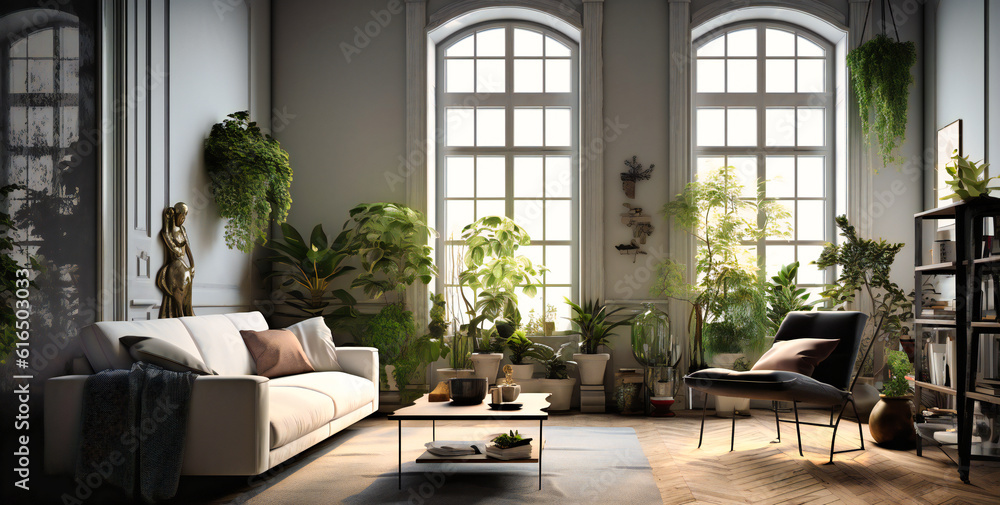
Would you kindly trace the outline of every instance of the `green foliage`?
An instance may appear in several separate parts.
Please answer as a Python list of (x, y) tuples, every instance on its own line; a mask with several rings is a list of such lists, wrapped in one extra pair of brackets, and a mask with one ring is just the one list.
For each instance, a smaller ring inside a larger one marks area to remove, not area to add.
[(756, 198), (745, 198), (743, 185), (737, 176), (735, 167), (729, 166), (704, 174), (699, 181), (689, 183), (681, 194), (663, 207), (663, 214), (695, 239), (697, 247), (694, 283), (686, 281), (686, 267), (668, 258), (657, 264), (657, 276), (650, 290), (652, 296), (663, 296), (683, 300), (693, 304), (690, 322), (692, 329), (692, 368), (705, 367), (705, 357), (705, 339), (711, 336), (705, 332), (705, 323), (723, 322), (713, 330), (715, 337), (733, 339), (755, 347), (763, 343), (762, 329), (766, 310), (761, 310), (762, 294), (753, 292), (763, 289), (757, 278), (758, 266), (756, 256), (743, 245), (767, 238), (789, 237), (789, 211), (773, 200), (767, 200), (759, 189)]
[(526, 337), (524, 330), (517, 330), (506, 340), (506, 345), (510, 352), (510, 359), (512, 364), (517, 365), (524, 364), (523, 361), (527, 354), (532, 348), (534, 344), (531, 340)]
[(911, 391), (907, 380), (905, 376), (913, 371), (913, 367), (904, 351), (895, 350), (888, 353), (887, 362), (890, 374), (890, 379), (883, 384), (882, 393), (887, 397), (903, 397), (908, 395)]
[(768, 306), (767, 314), (770, 334), (774, 334), (788, 313), (794, 311), (811, 311), (817, 302), (808, 302), (809, 295), (804, 288), (798, 288), (796, 284), (797, 271), (799, 267), (799, 262), (794, 262), (781, 268), (779, 272), (772, 277), (766, 293)]
[[(354, 267), (342, 265), (343, 261), (349, 256), (345, 250), (349, 237), (349, 232), (343, 232), (331, 241), (323, 231), (322, 224), (314, 227), (308, 241), (290, 224), (284, 222), (281, 226), (282, 237), (274, 239), (264, 248), (271, 254), (261, 261), (272, 264), (271, 270), (264, 279), (277, 278), (284, 279), (279, 286), (290, 298), (285, 301), (288, 305), (310, 317), (323, 316), (330, 327), (336, 327), (343, 318), (357, 316), (354, 307), (356, 301), (352, 295), (343, 289), (330, 290), (331, 283), (336, 279), (352, 271)], [(329, 310), (331, 305), (327, 295), (331, 295), (344, 305), (334, 310)]]
[(569, 319), (579, 327), (581, 334), (581, 352), (588, 354), (595, 354), (600, 346), (611, 347), (609, 338), (615, 328), (631, 323), (633, 317), (626, 317), (614, 323), (608, 323), (607, 318), (624, 309), (623, 307), (608, 312), (605, 305), (596, 300), (579, 306), (567, 298), (564, 298), (565, 303), (570, 306), (574, 315)]
[(478, 348), (480, 353), (502, 353), (505, 347), (506, 341), (505, 337), (501, 336), (496, 326), (487, 331), (482, 332)]
[(532, 347), (525, 355), (541, 363), (545, 369), (545, 378), (550, 379), (564, 379), (568, 378), (568, 367), (566, 359), (563, 355), (566, 354), (568, 347), (571, 343), (567, 342), (561, 346), (558, 352), (551, 347), (545, 344), (535, 343)]
[(368, 319), (360, 335), (359, 344), (378, 348), (380, 364), (385, 365), (394, 364), (406, 348), (410, 340), (415, 334), (415, 328), (412, 313), (404, 309), (403, 303), (393, 303), (385, 305), (377, 314)]
[(460, 332), (452, 336), (450, 346), (451, 351), (450, 358), (450, 366), (454, 369), (469, 369), (473, 368), (470, 356), (473, 350), (473, 344), (472, 339), (467, 332)]
[(271, 217), (280, 224), (285, 221), (292, 201), (289, 190), (292, 179), (292, 172), (288, 160), (288, 155), (270, 135), (263, 134), (255, 122), (250, 122), (248, 110), (229, 114), (226, 120), (213, 126), (205, 145), (205, 161), (211, 183), (211, 190), (222, 217), (228, 219), (225, 229), (226, 246), (248, 253), (258, 241), (266, 242)]
[(733, 371), (748, 371), (752, 368), (752, 364), (746, 357), (742, 356), (735, 360), (733, 367)]
[(954, 192), (939, 199), (944, 200), (957, 196), (964, 200), (968, 200), (981, 196), (986, 196), (994, 189), (998, 187), (987, 187), (991, 180), (999, 178), (999, 176), (983, 178), (989, 165), (985, 163), (978, 165), (974, 162), (970, 161), (968, 156), (964, 157), (959, 156), (956, 149), (952, 158), (954, 162), (945, 166), (946, 171), (952, 178), (946, 182)]
[(352, 230), (348, 251), (360, 258), (361, 268), (357, 277), (351, 284), (352, 288), (361, 288), (371, 299), (378, 299), (388, 292), (402, 292), (415, 282), (429, 283), (436, 272), (427, 238), (438, 236), (427, 224), (423, 214), (400, 204), (381, 203), (361, 204), (350, 210), (351, 218), (344, 225), (344, 230)]
[[(464, 271), (459, 274), (462, 298), (469, 318), (468, 332), (475, 339), (484, 320), (495, 321), (502, 317), (519, 319), (517, 289), (521, 290), (526, 296), (532, 297), (536, 294), (541, 274), (546, 270), (542, 265), (535, 266), (527, 256), (518, 254), (519, 247), (530, 245), (530, 237), (525, 230), (506, 217), (491, 216), (480, 219), (464, 228), (462, 236), (465, 241)], [(472, 292), (473, 300), (467, 300), (465, 293), (465, 288)]]
[(498, 449), (506, 449), (512, 447), (518, 442), (522, 441), (523, 437), (516, 431), (511, 430), (508, 434), (501, 434), (491, 440)]
[(867, 143), (874, 134), (880, 145), (879, 151), (884, 166), (897, 160), (895, 153), (898, 144), (905, 136), (908, 106), (909, 87), (913, 80), (910, 70), (916, 61), (916, 50), (913, 42), (897, 42), (882, 34), (875, 37), (849, 52), (846, 58), (860, 112), (862, 130)]
[(724, 353), (748, 353), (755, 354), (763, 352), (766, 344), (764, 337), (768, 331), (767, 306), (765, 291), (757, 276), (738, 269), (720, 270), (719, 281), (721, 285), (719, 294), (722, 299), (715, 310), (713, 319), (704, 325), (704, 349), (709, 356)]
[[(10, 215), (0, 210), (0, 363), (6, 363), (6, 359), (14, 349), (18, 341), (16, 324), (18, 320), (16, 314), (18, 309), (16, 293), (19, 289), (38, 288), (33, 279), (25, 278), (17, 272), (25, 268), (32, 273), (44, 270), (36, 257), (28, 257), (30, 265), (20, 265), (11, 254), (14, 249), (14, 243), (13, 234), (16, 230), (15, 224)], [(18, 185), (7, 185), (0, 188), (0, 202), (6, 199), (9, 194), (16, 190), (26, 188)]]
[(856, 365), (863, 371), (874, 371), (874, 365), (868, 361), (870, 350), (877, 340), (889, 344), (909, 332), (907, 323), (912, 317), (910, 300), (900, 287), (890, 280), (891, 268), (895, 258), (904, 245), (903, 243), (888, 243), (882, 239), (876, 240), (860, 238), (845, 216), (838, 216), (835, 221), (845, 239), (840, 246), (828, 243), (815, 263), (819, 268), (839, 267), (840, 274), (835, 284), (827, 285), (821, 295), (840, 307), (853, 303), (859, 293), (869, 301), (870, 311), (862, 344), (867, 349)]
[(448, 324), (446, 318), (446, 302), (443, 293), (434, 294), (430, 292), (429, 299), (430, 297), (431, 307), (429, 312), (430, 320), (428, 327), (428, 334), (430, 338), (439, 339), (443, 339), (447, 331)]

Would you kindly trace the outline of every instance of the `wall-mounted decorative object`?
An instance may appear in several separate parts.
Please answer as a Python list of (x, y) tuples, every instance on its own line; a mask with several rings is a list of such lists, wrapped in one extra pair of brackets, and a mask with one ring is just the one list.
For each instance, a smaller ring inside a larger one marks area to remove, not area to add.
[(636, 257), (641, 254), (643, 255), (647, 254), (646, 252), (641, 250), (641, 249), (634, 238), (629, 244), (620, 244), (615, 246), (621, 255), (633, 255), (633, 263), (635, 263)]
[(637, 162), (637, 156), (634, 155), (631, 160), (626, 159), (624, 163), (630, 170), (620, 173), (623, 189), (628, 199), (635, 199), (635, 185), (636, 181), (647, 180), (651, 179), (651, 174), (654, 168), (654, 164), (650, 164), (648, 168), (643, 171), (643, 165)]
[(651, 216), (644, 214), (642, 207), (633, 207), (628, 203), (623, 203), (623, 206), (627, 209), (625, 213), (621, 214), (622, 223), (633, 229), (633, 237), (638, 240), (638, 244), (645, 244), (648, 236), (652, 234), (654, 228), (651, 222)]
[[(178, 202), (172, 207), (167, 207), (163, 213), (163, 228), (160, 235), (166, 249), (166, 258), (164, 266), (157, 272), (156, 285), (164, 293), (159, 313), (159, 318), (169, 318), (187, 316), (193, 316), (192, 299), (192, 287), (195, 270), (193, 256), (189, 245), (188, 236), (183, 224), (188, 214), (188, 206), (182, 202)], [(183, 260), (186, 255), (188, 261)]]

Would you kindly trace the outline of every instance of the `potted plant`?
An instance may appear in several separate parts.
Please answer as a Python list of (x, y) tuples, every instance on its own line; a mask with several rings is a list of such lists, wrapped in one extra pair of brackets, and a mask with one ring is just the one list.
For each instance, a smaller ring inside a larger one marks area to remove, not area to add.
[(812, 310), (817, 302), (808, 302), (809, 295), (804, 288), (798, 288), (796, 284), (797, 271), (799, 267), (799, 262), (794, 262), (782, 267), (776, 275), (772, 276), (766, 291), (767, 311), (767, 316), (769, 324), (769, 335), (773, 336), (789, 312)]
[(249, 111), (241, 111), (228, 115), (229, 119), (214, 125), (205, 144), (204, 158), (210, 181), (210, 187), (221, 216), (228, 220), (225, 227), (225, 239), (228, 247), (249, 254), (257, 242), (266, 242), (271, 219), (281, 224), (285, 221), (292, 201), (289, 191), (292, 175), (287, 153), (280, 146), (279, 142), (269, 135), (263, 134), (255, 122), (249, 121)]
[(623, 310), (623, 307), (610, 311), (598, 300), (578, 305), (565, 297), (564, 302), (571, 307), (573, 315), (570, 319), (579, 329), (581, 336), (581, 353), (573, 354), (573, 360), (578, 362), (581, 384), (586, 385), (603, 384), (607, 361), (611, 358), (609, 353), (597, 353), (600, 347), (611, 347), (609, 338), (615, 328), (629, 324), (633, 318), (627, 317), (612, 323), (608, 321), (609, 317)]
[[(715, 414), (717, 417), (730, 418), (736, 415), (749, 415), (750, 411), (750, 398), (719, 396), (715, 396)], [(736, 371), (747, 371), (751, 369), (752, 365), (748, 359), (744, 357), (738, 357), (733, 363), (731, 368)]]
[(995, 187), (988, 187), (989, 182), (1000, 177), (985, 177), (989, 163), (979, 165), (975, 162), (970, 161), (968, 156), (964, 157), (959, 156), (956, 150), (952, 158), (953, 162), (945, 166), (947, 173), (951, 176), (950, 180), (946, 181), (953, 191), (952, 194), (941, 196), (941, 200), (950, 199), (960, 199), (965, 201), (982, 196), (988, 196), (991, 190), (999, 188)]
[(916, 49), (913, 42), (901, 42), (892, 40), (883, 33), (862, 44), (849, 52), (846, 59), (858, 104), (863, 135), (868, 143), (873, 135), (879, 143), (883, 167), (896, 160), (895, 150), (900, 140), (905, 137), (908, 107), (909, 87), (913, 80), (910, 70), (916, 61)]
[(526, 380), (532, 378), (534, 371), (534, 365), (530, 363), (523, 363), (528, 352), (533, 348), (534, 343), (526, 337), (525, 330), (517, 330), (506, 340), (506, 346), (510, 353), (510, 359), (513, 370), (513, 378), (516, 380)]
[[(281, 237), (272, 240), (263, 248), (271, 254), (260, 261), (270, 266), (269, 271), (263, 279), (280, 279), (278, 287), (287, 297), (283, 302), (299, 313), (293, 314), (276, 313), (276, 315), (292, 317), (304, 315), (310, 317), (323, 316), (329, 327), (334, 328), (345, 318), (357, 316), (354, 306), (357, 300), (345, 289), (329, 289), (336, 279), (353, 271), (355, 267), (343, 265), (344, 260), (349, 257), (346, 248), (350, 232), (344, 231), (330, 242), (321, 225), (314, 227), (308, 241), (289, 223), (281, 223)], [(339, 308), (331, 309), (331, 297), (343, 304)]]
[(561, 346), (558, 352), (551, 347), (544, 344), (535, 344), (532, 349), (528, 351), (527, 356), (539, 362), (545, 369), (545, 377), (538, 380), (540, 390), (551, 393), (548, 399), (550, 404), (549, 411), (562, 411), (569, 410), (576, 381), (575, 377), (571, 379), (568, 374), (568, 362), (563, 356), (571, 343), (567, 342)]
[(552, 336), (555, 332), (555, 324), (557, 317), (557, 308), (552, 305), (548, 305), (545, 307), (542, 324), (542, 335), (547, 336)]
[(912, 372), (912, 365), (904, 351), (895, 350), (888, 353), (887, 362), (890, 376), (889, 380), (885, 381), (881, 392), (879, 401), (873, 408), (869, 417), (869, 426), (871, 434), (876, 443), (882, 446), (893, 448), (908, 449), (912, 447), (915, 441), (915, 433), (913, 417), (913, 407), (910, 397), (911, 392), (906, 375)]
[[(499, 364), (503, 357), (503, 352), (507, 337), (501, 335), (501, 333), (498, 329), (503, 325), (498, 321), (494, 327), (482, 333), (479, 345), (477, 351), (470, 356), (475, 372), (476, 377), (486, 378), (490, 385), (495, 384), (499, 370)], [(512, 331), (502, 333), (510, 337)]]

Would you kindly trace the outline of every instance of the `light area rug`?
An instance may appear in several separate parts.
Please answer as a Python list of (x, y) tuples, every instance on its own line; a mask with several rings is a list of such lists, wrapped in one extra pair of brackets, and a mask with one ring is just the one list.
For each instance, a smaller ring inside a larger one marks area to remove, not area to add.
[[(261, 476), (253, 488), (230, 502), (252, 505), (297, 505), (319, 503), (426, 505), (431, 504), (620, 503), (639, 504), (662, 503), (649, 463), (632, 428), (548, 427), (544, 429), (545, 447), (542, 459), (542, 490), (538, 489), (538, 464), (427, 464), (414, 462), (432, 436), (430, 427), (403, 428), (402, 490), (397, 489), (397, 427), (394, 423), (390, 426), (344, 430), (292, 463), (275, 469), (268, 475)], [(476, 440), (500, 431), (503, 427), (499, 425), (492, 427), (461, 428), (437, 427), (438, 440)], [(519, 427), (522, 435), (537, 439), (538, 429)]]

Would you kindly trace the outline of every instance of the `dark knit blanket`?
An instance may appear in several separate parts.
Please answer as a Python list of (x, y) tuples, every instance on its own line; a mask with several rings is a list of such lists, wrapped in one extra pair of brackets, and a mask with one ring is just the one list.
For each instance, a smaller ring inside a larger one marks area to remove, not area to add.
[(87, 474), (100, 473), (106, 482), (121, 488), (132, 498), (138, 497), (149, 503), (174, 497), (179, 482), (190, 396), (196, 376), (189, 372), (181, 373), (164, 370), (154, 365), (140, 362), (134, 364), (130, 370), (106, 370), (91, 376), (86, 380), (83, 405), (81, 440), (76, 469), (77, 477), (85, 481)]

